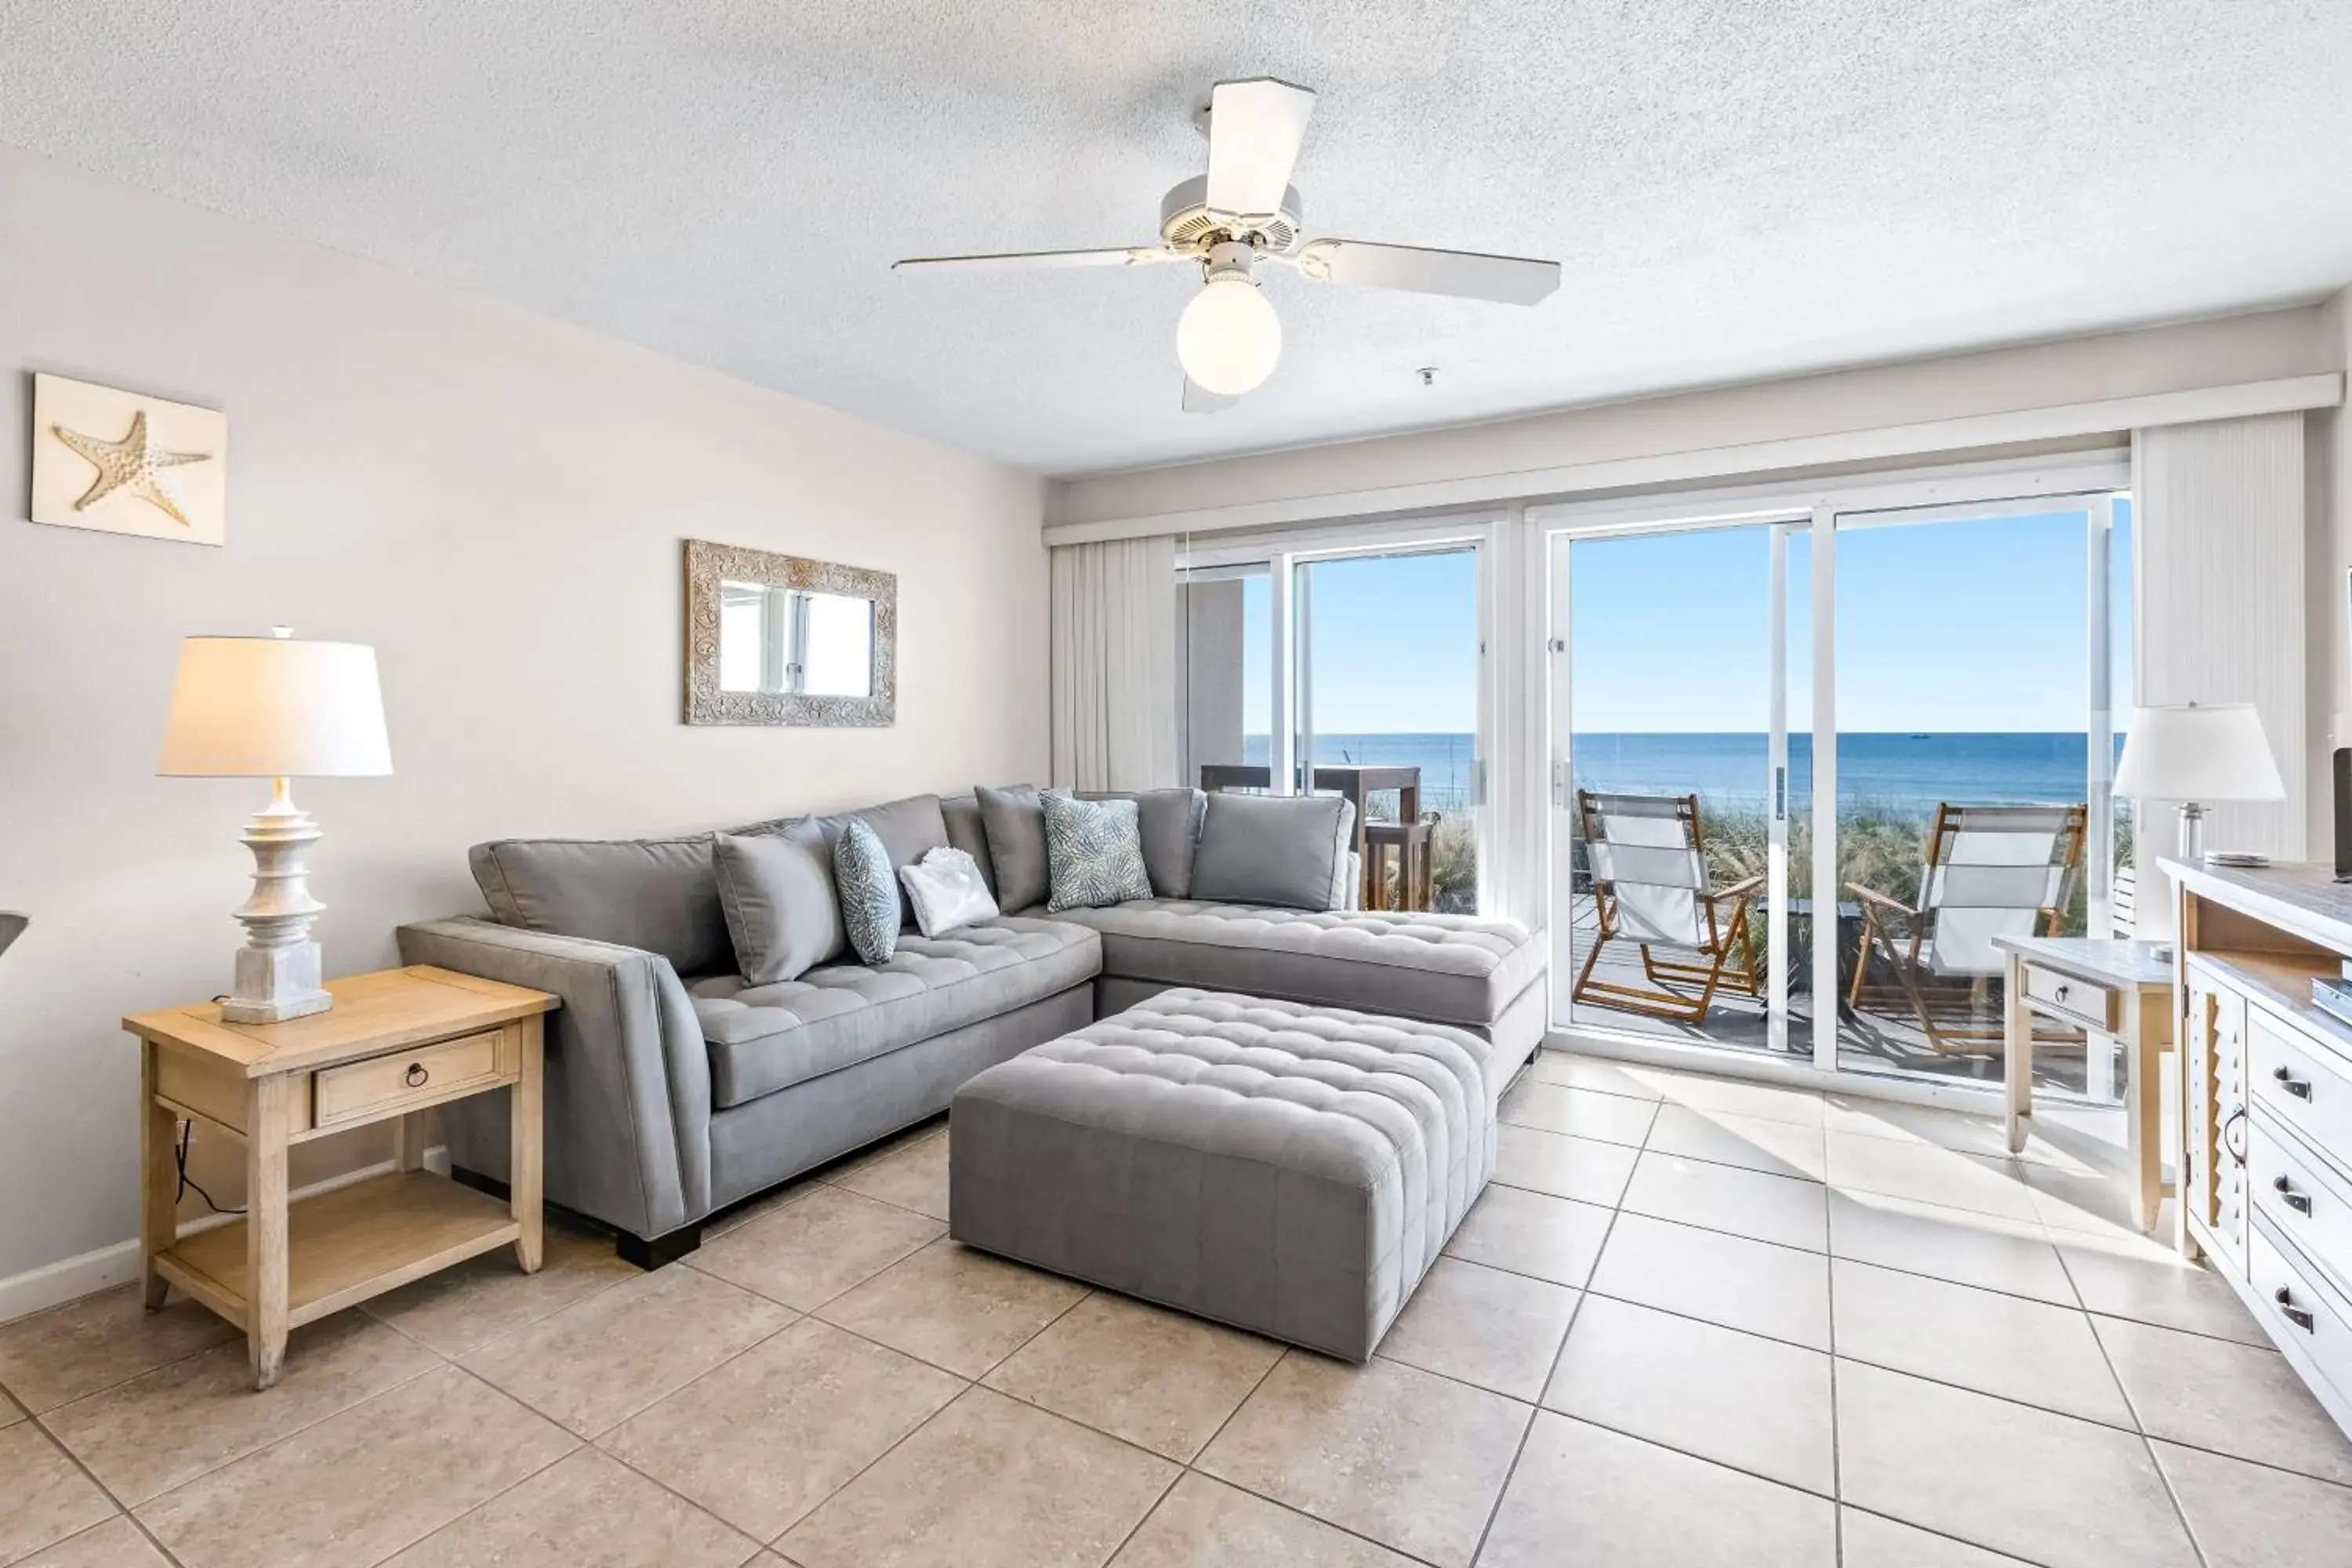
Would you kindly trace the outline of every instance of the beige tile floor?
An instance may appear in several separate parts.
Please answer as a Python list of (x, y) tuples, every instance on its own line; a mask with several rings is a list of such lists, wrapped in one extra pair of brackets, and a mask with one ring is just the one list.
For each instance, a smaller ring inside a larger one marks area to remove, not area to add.
[(1545, 1056), (1507, 1097), (1499, 1173), (1369, 1366), (1353, 1368), (963, 1250), (945, 1237), (947, 1128), (939, 1122), (730, 1216), (684, 1266), (640, 1276), (594, 1237), (557, 1230), (539, 1277), (488, 1258), (299, 1332), (279, 1388), (250, 1393), (240, 1343), (190, 1305), (148, 1318), (120, 1290), (0, 1327), (0, 1564), (226, 1568), (667, 1567), (1247, 1568), (1940, 1568), (2352, 1565), (2352, 1453), (2222, 1285), (2125, 1229), (2101, 1128), (2050, 1124), (2019, 1161), (2006, 1157), (1988, 1120)]

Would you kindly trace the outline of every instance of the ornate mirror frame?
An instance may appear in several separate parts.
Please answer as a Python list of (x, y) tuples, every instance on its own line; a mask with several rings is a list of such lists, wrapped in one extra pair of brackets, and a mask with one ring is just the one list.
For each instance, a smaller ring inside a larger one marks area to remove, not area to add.
[[(684, 542), (686, 652), (683, 722), (697, 726), (888, 727), (895, 723), (896, 574), (704, 541)], [(723, 690), (720, 682), (719, 649), (721, 583), (729, 580), (859, 597), (873, 602), (872, 695), (854, 697)]]

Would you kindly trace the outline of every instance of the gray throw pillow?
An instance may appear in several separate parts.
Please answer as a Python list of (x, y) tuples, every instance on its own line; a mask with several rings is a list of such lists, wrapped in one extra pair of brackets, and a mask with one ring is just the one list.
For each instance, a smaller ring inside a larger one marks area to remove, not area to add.
[(870, 966), (884, 964), (893, 956), (901, 928), (902, 911), (895, 872), (888, 853), (877, 831), (861, 818), (853, 817), (842, 825), (832, 855), (841, 917), (849, 942), (862, 962)]
[(996, 896), (997, 888), (983, 821), (976, 800), (971, 795), (941, 799), (940, 805), (950, 847), (971, 855), (992, 900)]
[(1089, 800), (1131, 799), (1136, 802), (1146, 867), (1154, 894), (1161, 899), (1190, 899), (1193, 865), (1205, 796), (1201, 790), (1179, 787), (1140, 792), (1081, 792), (1078, 798)]
[(1131, 800), (1088, 802), (1055, 792), (1040, 797), (1046, 836), (1050, 877), (1049, 910), (1055, 912), (1075, 908), (1097, 908), (1153, 896), (1142, 853), (1137, 805)]
[(975, 794), (995, 879), (995, 896), (1003, 910), (1010, 914), (1045, 902), (1050, 890), (1045, 820), (1037, 789), (1025, 784), (1003, 788), (975, 787)]
[(831, 855), (822, 826), (804, 819), (761, 836), (717, 835), (713, 841), (713, 858), (723, 911), (741, 976), (754, 986), (793, 980), (818, 964), (835, 959), (845, 951), (845, 936), (835, 890)]
[(733, 965), (733, 953), (713, 871), (709, 835), (680, 838), (614, 840), (507, 839), (477, 845), (468, 852), (471, 869), (494, 918), (504, 925), (642, 949), (667, 958), (681, 976), (721, 974)]
[(1339, 907), (1353, 807), (1341, 797), (1324, 795), (1276, 797), (1219, 792), (1209, 795), (1193, 872), (1192, 897), (1208, 901), (1321, 910)]

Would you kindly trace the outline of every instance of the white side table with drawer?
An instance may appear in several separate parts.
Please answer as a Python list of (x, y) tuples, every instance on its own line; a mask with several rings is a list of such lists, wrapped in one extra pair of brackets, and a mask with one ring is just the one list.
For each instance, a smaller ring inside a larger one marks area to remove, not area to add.
[[(553, 995), (425, 965), (331, 981), (331, 1010), (268, 1026), (226, 1023), (214, 1003), (127, 1016), (122, 1025), (142, 1041), (142, 1274), (146, 1307), (157, 1310), (173, 1285), (246, 1331), (256, 1385), (266, 1390), (279, 1379), (289, 1330), (509, 1242), (524, 1273), (541, 1266), (542, 1016), (559, 1004)], [(507, 1203), (422, 1169), (424, 1111), (432, 1106), (503, 1088), (511, 1089), (511, 1194)], [(243, 1138), (247, 1147), (247, 1216), (181, 1237), (176, 1229), (176, 1126), (194, 1117)], [(395, 1118), (401, 1122), (396, 1170), (289, 1204), (288, 1152), (289, 1145)]]
[(2160, 1056), (2172, 1046), (2172, 963), (2157, 942), (2105, 939), (1996, 936), (1992, 944), (2006, 956), (2004, 1054), (2007, 1143), (2013, 1153), (2023, 1150), (2032, 1112), (2032, 1017), (2037, 1014), (2093, 1032), (2113, 1036), (2122, 1042), (2126, 1058), (2127, 1146), (2134, 1218), (2143, 1232), (2155, 1226), (2162, 1196)]

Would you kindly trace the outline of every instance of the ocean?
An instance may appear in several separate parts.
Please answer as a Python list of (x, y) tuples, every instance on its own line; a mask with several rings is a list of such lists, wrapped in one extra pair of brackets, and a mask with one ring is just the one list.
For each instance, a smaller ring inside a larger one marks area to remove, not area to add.
[[(1854, 733), (1838, 737), (1839, 790), (1842, 799), (1927, 812), (1941, 800), (1981, 804), (2053, 804), (2082, 801), (2086, 792), (2088, 737), (2081, 732)], [(1578, 786), (1634, 793), (1697, 794), (1707, 798), (1760, 805), (1769, 798), (1768, 737), (1760, 732), (1667, 733), (1594, 733), (1577, 735), (1572, 752)], [(1318, 734), (1314, 744), (1319, 764), (1415, 765), (1422, 767), (1423, 804), (1427, 809), (1458, 809), (1468, 801), (1475, 740), (1468, 732)], [(1801, 801), (1811, 788), (1811, 736), (1800, 734), (1790, 737), (1790, 791)], [(1271, 752), (1267, 735), (1247, 736), (1244, 760), (1264, 764)]]

